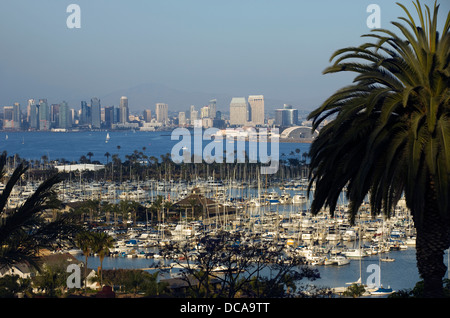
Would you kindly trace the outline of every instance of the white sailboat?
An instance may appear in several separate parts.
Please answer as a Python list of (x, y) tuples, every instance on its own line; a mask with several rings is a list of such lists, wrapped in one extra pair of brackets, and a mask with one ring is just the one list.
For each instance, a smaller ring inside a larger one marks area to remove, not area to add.
[[(388, 288), (384, 288), (382, 284), (381, 283), (381, 263), (382, 259), (380, 253), (379, 256), (379, 270), (378, 274), (379, 274), (378, 280), (379, 282), (379, 286), (376, 286), (376, 289), (370, 291), (370, 294), (374, 296), (383, 296), (391, 294), (395, 292), (389, 285)], [(383, 232), (382, 232), (384, 235), (384, 219), (383, 222)], [(390, 260), (387, 256), (386, 259), (390, 261), (391, 259)], [(384, 240), (382, 237), (382, 241)]]
[(110, 137), (109, 133), (107, 133), (105, 143), (108, 143), (109, 139), (110, 141)]

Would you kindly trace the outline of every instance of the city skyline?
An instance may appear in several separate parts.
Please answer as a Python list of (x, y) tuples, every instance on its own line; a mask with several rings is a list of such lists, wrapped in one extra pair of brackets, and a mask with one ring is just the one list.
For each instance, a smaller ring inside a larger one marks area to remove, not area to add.
[(217, 99), (210, 99), (207, 105), (201, 106), (198, 111), (195, 104), (184, 111), (171, 110), (167, 103), (156, 103), (154, 107), (154, 116), (152, 116), (152, 110), (147, 108), (139, 112), (129, 112), (128, 96), (121, 96), (118, 107), (103, 105), (99, 97), (92, 97), (89, 102), (81, 100), (79, 109), (72, 108), (65, 100), (60, 103), (52, 103), (45, 99), (40, 99), (38, 104), (35, 99), (28, 99), (26, 109), (22, 108), (20, 103), (14, 103), (14, 106), (3, 106), (3, 110), (0, 114), (0, 125), (2, 130), (46, 131), (53, 130), (72, 130), (87, 129), (91, 130), (106, 129), (134, 129), (147, 130), (166, 129), (172, 127), (193, 126), (196, 121), (200, 120), (204, 128), (213, 127), (217, 128), (250, 126), (254, 127), (263, 126), (272, 126), (287, 127), (297, 125), (300, 120), (299, 112), (290, 105), (284, 104), (283, 115), (279, 116), (280, 109), (276, 109), (274, 113), (264, 111), (265, 95), (248, 95), (248, 102), (246, 97), (233, 97), (226, 111), (217, 110)]
[[(266, 102), (266, 109), (276, 109), (287, 103), (302, 109), (311, 110), (319, 105), (330, 94), (352, 80), (348, 77), (323, 76), (322, 72), (329, 64), (330, 54), (343, 47), (360, 45), (364, 40), (360, 36), (371, 32), (367, 25), (368, 7), (373, 1), (355, 1), (338, 2), (327, 0), (316, 2), (251, 0), (216, 3), (202, 0), (157, 2), (153, 1), (126, 2), (122, 0), (75, 1), (81, 7), (81, 29), (69, 29), (66, 25), (68, 1), (19, 1), (4, 0), (0, 5), (0, 28), (9, 31), (0, 33), (0, 39), (4, 48), (0, 62), (0, 106), (9, 106), (17, 102), (24, 105), (32, 98), (58, 102), (65, 100), (71, 105), (78, 105), (80, 101), (96, 96), (106, 105), (118, 105), (110, 103), (124, 95), (130, 97), (130, 111), (148, 108), (156, 102), (166, 102), (179, 112), (187, 106), (163, 99), (156, 94), (165, 87), (190, 93), (199, 92), (212, 95), (247, 96), (248, 92), (265, 95), (267, 101), (272, 99), (281, 101), (276, 105)], [(381, 27), (387, 27), (401, 14), (401, 10), (393, 1), (381, 0), (374, 2), (381, 8)], [(140, 100), (126, 91), (148, 82), (160, 86)], [(441, 15), (448, 11), (449, 3), (441, 3)], [(432, 0), (426, 0), (426, 4), (434, 4)], [(151, 104), (144, 104), (146, 100), (151, 100)], [(186, 103), (198, 103), (187, 99)], [(409, 5), (412, 1), (401, 1)]]

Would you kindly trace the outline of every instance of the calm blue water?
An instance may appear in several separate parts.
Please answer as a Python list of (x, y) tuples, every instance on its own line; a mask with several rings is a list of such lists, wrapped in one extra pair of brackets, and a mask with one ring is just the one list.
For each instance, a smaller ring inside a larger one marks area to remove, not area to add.
[[(88, 152), (94, 153), (91, 160), (106, 163), (105, 153), (116, 154), (123, 160), (125, 156), (131, 154), (136, 150), (143, 153), (148, 156), (154, 156), (159, 159), (161, 155), (164, 155), (171, 152), (173, 147), (181, 140), (171, 140), (171, 131), (164, 132), (118, 131), (109, 132), (110, 138), (108, 143), (105, 142), (107, 132), (101, 131), (82, 131), (80, 132), (0, 132), (0, 151), (6, 150), (9, 155), (17, 154), (22, 158), (30, 160), (37, 160), (45, 156), (50, 160), (64, 159), (70, 161), (78, 161), (82, 155), (86, 156)], [(296, 156), (296, 158), (301, 159), (301, 154), (309, 151), (309, 144), (303, 143), (279, 143), (279, 152), (281, 159)], [(208, 140), (204, 140), (201, 145), (204, 147), (213, 141)], [(271, 155), (271, 149), (268, 145), (268, 155)], [(192, 154), (194, 147), (194, 143), (192, 143)], [(296, 149), (300, 150), (299, 154), (296, 153)]]
[[(362, 282), (366, 283), (372, 272), (367, 272), (369, 265), (374, 264), (380, 265), (381, 273), (381, 282), (384, 287), (389, 286), (395, 290), (412, 289), (420, 279), (416, 265), (416, 253), (414, 247), (410, 247), (406, 250), (400, 251), (391, 251), (388, 257), (396, 259), (394, 262), (379, 262), (379, 256), (375, 255), (374, 256), (366, 257), (361, 260), (361, 272)], [(357, 281), (360, 276), (360, 265), (359, 260), (352, 260), (349, 265), (339, 266), (315, 266), (319, 271), (321, 278), (315, 281), (311, 282), (314, 285), (324, 287), (344, 287), (348, 283)], [(103, 269), (117, 269), (121, 268), (134, 269), (142, 269), (152, 267), (154, 260), (141, 258), (126, 258), (120, 257), (116, 258), (108, 257), (103, 260)], [(91, 268), (97, 268), (100, 264), (98, 257), (88, 257), (88, 266)], [(84, 263), (84, 258), (82, 255), (77, 258)], [(447, 252), (443, 259), (447, 265)], [(309, 281), (303, 281), (305, 285)], [(384, 253), (382, 257), (387, 256)]]

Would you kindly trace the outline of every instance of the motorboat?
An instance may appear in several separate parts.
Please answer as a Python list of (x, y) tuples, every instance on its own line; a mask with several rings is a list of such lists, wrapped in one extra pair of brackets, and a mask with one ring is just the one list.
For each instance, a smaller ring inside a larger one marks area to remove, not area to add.
[(336, 265), (340, 266), (349, 264), (350, 262), (350, 260), (346, 257), (343, 255), (337, 255), (325, 260), (325, 265)]
[(346, 257), (355, 258), (359, 258), (367, 256), (367, 253), (362, 249), (349, 249), (342, 252)]
[(379, 288), (375, 290), (370, 292), (371, 295), (376, 296), (383, 296), (388, 295), (394, 293), (394, 291), (393, 289), (389, 287), (387, 288), (383, 288), (383, 286), (380, 286)]

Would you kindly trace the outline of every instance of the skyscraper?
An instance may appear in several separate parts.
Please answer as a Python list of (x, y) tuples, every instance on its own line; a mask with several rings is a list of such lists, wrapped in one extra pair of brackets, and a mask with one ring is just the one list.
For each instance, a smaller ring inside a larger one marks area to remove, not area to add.
[(47, 99), (40, 99), (39, 104), (39, 130), (43, 130), (45, 131), (50, 129), (50, 113), (48, 103), (47, 104)]
[(190, 111), (190, 124), (193, 125), (194, 125), (196, 120), (199, 119), (198, 116), (198, 111), (194, 109)]
[(186, 116), (185, 112), (179, 112), (178, 118), (179, 122), (179, 126), (185, 126), (186, 124)]
[(95, 97), (91, 99), (91, 108), (92, 124), (92, 128), (96, 129), (100, 129), (101, 127), (101, 107), (100, 100), (96, 97)]
[(71, 121), (69, 117), (69, 108), (67, 102), (64, 101), (60, 104), (59, 109), (59, 128), (66, 129), (70, 128), (71, 124), (70, 125)]
[(91, 107), (88, 105), (86, 101), (82, 101), (81, 104), (81, 111), (80, 120), (80, 124), (85, 125), (91, 125), (92, 123), (91, 111)]
[(215, 99), (213, 99), (209, 101), (209, 117), (214, 119), (215, 117), (216, 119), (217, 105), (217, 100)]
[(263, 125), (264, 123), (265, 118), (264, 101), (264, 96), (262, 95), (250, 95), (248, 99), (250, 109), (251, 119), (251, 123), (256, 126), (257, 125)]
[(247, 124), (248, 116), (248, 105), (245, 98), (232, 98), (232, 100), (230, 104), (230, 125), (233, 125), (242, 126)]
[(14, 128), (13, 116), (14, 110), (13, 111), (13, 106), (4, 106), (3, 109), (3, 129), (10, 129)]
[(201, 112), (200, 112), (202, 120), (204, 118), (215, 118), (211, 116), (211, 111), (209, 106), (205, 106), (201, 108)]
[(13, 107), (13, 125), (14, 129), (20, 129), (21, 127), (21, 112), (20, 105), (19, 103), (15, 103)]
[(298, 111), (297, 109), (293, 109), (291, 105), (289, 105), (285, 104), (283, 108), (284, 109), (279, 109), (275, 110), (275, 125), (280, 126), (285, 126), (283, 127), (297, 125), (298, 123)]
[(34, 99), (30, 99), (28, 100), (26, 116), (26, 121), (29, 123), (31, 123), (31, 110), (34, 106), (35, 108), (36, 103)]
[(127, 123), (129, 119), (128, 98), (124, 96), (122, 96), (120, 100), (119, 109), (119, 117), (120, 115), (119, 122), (122, 123)]
[(30, 109), (30, 114), (29, 125), (31, 129), (39, 129), (39, 105), (37, 104), (36, 103), (34, 99), (32, 100), (30, 100), (28, 104)]
[(115, 111), (114, 106), (109, 106), (111, 107), (105, 107), (105, 112), (104, 110), (105, 118), (105, 123), (106, 127), (111, 128), (113, 124), (115, 124), (117, 120), (116, 119)]
[(143, 115), (144, 121), (148, 123), (151, 122), (151, 116), (152, 118), (151, 111), (150, 109), (147, 109), (143, 111)]
[(156, 118), (157, 122), (165, 124), (168, 122), (168, 105), (164, 103), (157, 103), (156, 106)]

